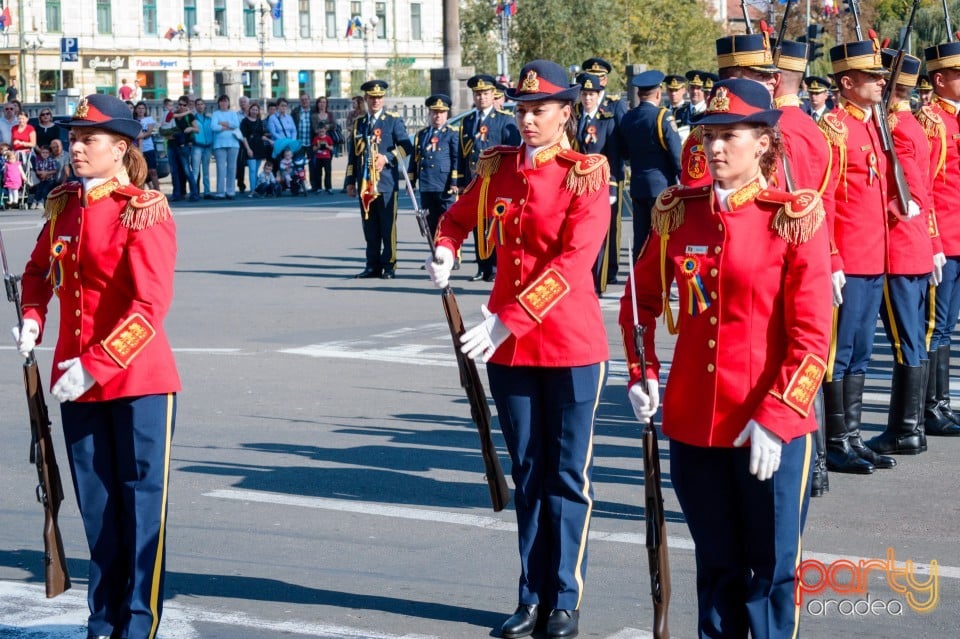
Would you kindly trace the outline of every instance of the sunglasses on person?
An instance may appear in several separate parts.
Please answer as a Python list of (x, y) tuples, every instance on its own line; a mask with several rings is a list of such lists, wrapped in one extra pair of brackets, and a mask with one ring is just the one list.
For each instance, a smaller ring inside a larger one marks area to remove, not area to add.
[(48, 116), (52, 116), (52, 113), (50, 112), (42, 112), (38, 115), (40, 115), (40, 117)]

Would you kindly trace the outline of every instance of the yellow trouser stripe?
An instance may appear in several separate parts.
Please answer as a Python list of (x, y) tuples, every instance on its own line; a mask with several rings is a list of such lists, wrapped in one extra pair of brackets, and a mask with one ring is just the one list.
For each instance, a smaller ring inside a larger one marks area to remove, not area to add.
[(592, 458), (593, 442), (593, 430), (596, 413), (600, 400), (606, 374), (607, 362), (601, 362), (600, 367), (594, 406), (591, 420), (589, 444), (584, 466), (581, 473), (583, 480), (583, 496), (587, 504), (587, 511), (583, 526), (579, 547), (578, 556), (574, 572), (578, 588), (578, 596), (576, 609), (579, 609), (583, 593), (583, 586), (582, 563), (586, 548), (593, 503), (590, 497), (590, 490), (591, 484), (588, 472)]
[(893, 308), (887, 280), (885, 278), (883, 286), (883, 295), (884, 307), (886, 311), (890, 333), (891, 345), (895, 355), (896, 363), (903, 365), (904, 361), (897, 322), (897, 318)]
[(832, 320), (831, 337), (828, 355), (826, 377), (826, 381), (832, 381), (834, 365), (836, 356), (839, 306), (833, 308)]
[(391, 226), (391, 235), (390, 239), (391, 253), (393, 260), (391, 267), (395, 267), (397, 260), (397, 225), (398, 203), (399, 196), (397, 192), (394, 192), (393, 201), (393, 211), (392, 209), (393, 222)]
[[(811, 448), (812, 437), (809, 432), (804, 438), (804, 459), (802, 469), (802, 475), (800, 487), (798, 522), (802, 520), (803, 505), (807, 482), (810, 473), (808, 471), (811, 459)], [(795, 560), (795, 574), (800, 565), (802, 549), (802, 532), (798, 532), (796, 559)], [(797, 639), (799, 630), (800, 606), (795, 603), (795, 608), (794, 629), (792, 635), (792, 639)]]
[(150, 608), (153, 621), (147, 639), (154, 639), (159, 622), (159, 603), (161, 595), (160, 586), (165, 540), (165, 532), (170, 464), (172, 434), (174, 394), (168, 392), (165, 426), (165, 441), (163, 489), (157, 550), (155, 556), (150, 601)]
[(928, 306), (927, 328), (925, 334), (925, 347), (927, 351), (930, 351), (931, 342), (936, 323), (936, 286), (929, 286), (927, 302)]

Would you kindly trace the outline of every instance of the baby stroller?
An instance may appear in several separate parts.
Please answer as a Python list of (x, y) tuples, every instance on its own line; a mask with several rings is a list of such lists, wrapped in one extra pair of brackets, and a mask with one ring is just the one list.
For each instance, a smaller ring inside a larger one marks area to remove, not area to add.
[(19, 187), (9, 189), (6, 185), (5, 172), (7, 168), (7, 163), (0, 160), (0, 198), (0, 209), (26, 209), (30, 203), (30, 194), (32, 167), (32, 153), (19, 150), (16, 154), (21, 174), (19, 181)]
[(299, 195), (303, 196), (307, 196), (306, 179), (306, 169), (307, 159), (305, 153), (301, 152), (294, 157), (293, 164), (293, 170), (291, 176), (289, 188), (293, 196)]

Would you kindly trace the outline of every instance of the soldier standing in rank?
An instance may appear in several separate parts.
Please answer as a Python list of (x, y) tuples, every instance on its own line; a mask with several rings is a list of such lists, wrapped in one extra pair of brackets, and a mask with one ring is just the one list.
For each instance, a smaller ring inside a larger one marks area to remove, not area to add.
[(597, 57), (586, 59), (582, 64), (582, 71), (588, 73), (598, 76), (601, 82), (600, 110), (613, 114), (618, 126), (628, 110), (628, 105), (617, 95), (612, 96), (605, 91), (608, 83), (608, 76), (612, 71), (612, 65), (604, 59)]
[(612, 113), (603, 112), (599, 108), (601, 89), (599, 76), (587, 73), (580, 73), (576, 79), (581, 88), (580, 93), (581, 112), (577, 126), (577, 135), (574, 141), (574, 149), (585, 154), (600, 154), (606, 157), (610, 166), (609, 197), (611, 212), (611, 220), (606, 239), (593, 269), (595, 286), (598, 293), (604, 293), (608, 284), (615, 283), (619, 269), (619, 264), (621, 217), (621, 187), (623, 180), (624, 163), (619, 148), (619, 139), (617, 123)]
[(691, 70), (686, 73), (688, 100), (679, 108), (674, 111), (676, 122), (678, 127), (692, 127), (694, 116), (702, 113), (706, 110), (705, 91), (704, 84), (708, 75), (705, 71)]
[(421, 129), (416, 135), (414, 149), (414, 159), (410, 168), (411, 183), (415, 185), (419, 182), (419, 189), (421, 196), (421, 206), (428, 211), (427, 218), (431, 235), (435, 235), (439, 218), (456, 199), (458, 147), (458, 131), (446, 124), (452, 102), (451, 97), (441, 94), (436, 94), (427, 98), (426, 103), (430, 113), (430, 126)]
[(804, 79), (809, 99), (808, 103), (805, 103), (805, 111), (814, 121), (818, 123), (825, 113), (832, 111), (834, 107), (833, 103), (829, 96), (829, 82), (823, 78), (816, 76), (809, 76)]
[(666, 75), (664, 81), (667, 97), (667, 105), (672, 111), (676, 120), (678, 110), (687, 103), (686, 92), (686, 81), (684, 76), (678, 75)]
[[(827, 219), (833, 220), (835, 209), (834, 201), (837, 178), (836, 173), (831, 171), (831, 151), (822, 132), (802, 108), (799, 91), (808, 60), (809, 47), (807, 43), (785, 40), (779, 43), (773, 57), (774, 66), (779, 70), (773, 77), (774, 106), (782, 111), (779, 123), (781, 141), (783, 148), (776, 183), (783, 190), (807, 189), (820, 194)], [(811, 483), (811, 497), (822, 496), (829, 488), (826, 460), (824, 403), (822, 394), (818, 393), (814, 406), (817, 426), (814, 439), (816, 455)], [(762, 72), (744, 65), (740, 67), (740, 73), (749, 77)]]
[(665, 76), (661, 71), (651, 70), (634, 76), (630, 83), (637, 88), (638, 106), (628, 112), (620, 125), (620, 146), (624, 157), (628, 159), (631, 170), (630, 194), (633, 206), (633, 262), (649, 234), (651, 211), (658, 195), (668, 186), (676, 184), (680, 171), (680, 153), (682, 144), (670, 109), (661, 105), (661, 92), (660, 85)]
[(506, 96), (505, 92), (508, 87), (503, 83), (498, 81), (495, 83), (494, 96), (494, 108), (512, 115), (513, 113), (513, 105), (506, 105)]
[[(835, 311), (831, 353), (824, 390), (826, 409), (827, 465), (831, 472), (870, 474), (877, 468), (892, 468), (896, 463), (893, 458), (877, 454), (862, 442), (860, 423), (865, 376), (872, 352), (875, 327), (882, 300), (889, 239), (887, 204), (893, 192), (888, 184), (890, 171), (871, 108), (880, 102), (887, 72), (882, 65), (880, 43), (875, 39), (837, 45), (830, 50), (832, 70), (840, 91), (841, 105), (818, 122), (831, 145), (832, 163), (841, 178), (836, 186), (834, 219), (832, 225), (832, 280)], [(920, 382), (920, 367), (896, 367), (894, 383), (898, 388), (917, 388)]]
[(363, 232), (366, 244), (366, 266), (355, 278), (371, 278), (394, 279), (396, 263), (396, 237), (397, 195), (403, 158), (413, 151), (404, 123), (398, 115), (384, 111), (384, 98), (389, 84), (382, 80), (371, 80), (361, 85), (368, 112), (355, 120), (352, 135), (352, 143), (349, 148), (346, 181), (347, 194), (350, 198), (359, 196), (361, 208)]
[(925, 74), (921, 74), (918, 79), (916, 90), (919, 100), (919, 105), (922, 106), (930, 104), (933, 96), (933, 92), (934, 88), (932, 84), (929, 76)]
[[(894, 356), (894, 369), (887, 426), (883, 433), (867, 442), (870, 449), (883, 454), (915, 454), (927, 449), (922, 437), (924, 394), (931, 373), (926, 341), (927, 329), (926, 314), (928, 289), (940, 282), (945, 261), (939, 236), (931, 238), (933, 204), (930, 189), (930, 150), (924, 130), (913, 115), (909, 100), (918, 78), (920, 59), (906, 54), (894, 90), (895, 100), (890, 106), (890, 127), (897, 157), (901, 164), (911, 197), (918, 207), (919, 215), (909, 219), (900, 211), (897, 199), (892, 197), (888, 218), (889, 242), (886, 278), (881, 316)], [(882, 52), (883, 65), (890, 70), (897, 52), (887, 49)], [(920, 368), (919, 382), (915, 387), (904, 384), (918, 375), (903, 368)]]
[[(514, 146), (520, 144), (520, 134), (512, 114), (496, 109), (494, 105), (494, 94), (496, 87), (496, 80), (490, 75), (479, 74), (468, 79), (467, 85), (473, 92), (475, 110), (463, 118), (460, 125), (459, 141), (460, 153), (457, 170), (459, 177), (458, 187), (462, 191), (468, 185), (475, 175), (477, 162), (482, 151), (493, 146), (504, 145)], [(478, 271), (470, 280), (492, 282), (495, 276), (496, 260), (495, 253), (487, 251), (487, 238), (478, 237), (476, 229), (473, 230)]]
[(930, 145), (933, 205), (936, 212), (936, 222), (946, 260), (942, 272), (942, 281), (929, 293), (930, 310), (925, 316), (934, 318), (931, 327), (928, 323), (930, 375), (925, 395), (924, 430), (928, 436), (960, 436), (960, 418), (950, 407), (950, 360), (951, 340), (960, 310), (960, 189), (960, 151), (956, 142), (960, 137), (959, 109), (960, 91), (957, 80), (960, 75), (960, 42), (948, 42), (924, 49), (927, 68), (935, 92), (930, 103), (918, 111), (918, 118), (925, 131)]

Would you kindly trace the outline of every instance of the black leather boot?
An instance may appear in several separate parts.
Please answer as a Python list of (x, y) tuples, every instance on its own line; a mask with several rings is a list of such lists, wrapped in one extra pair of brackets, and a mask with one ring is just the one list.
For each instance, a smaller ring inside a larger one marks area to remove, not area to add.
[(865, 380), (865, 374), (846, 375), (843, 380), (843, 395), (845, 422), (849, 436), (850, 447), (856, 452), (858, 456), (872, 464), (879, 469), (890, 469), (896, 466), (896, 460), (890, 456), (879, 455), (865, 445), (861, 437), (860, 431), (861, 427), (862, 402)]
[(923, 366), (913, 367), (894, 363), (890, 405), (887, 428), (884, 432), (867, 442), (868, 447), (880, 455), (901, 454), (918, 454), (923, 452), (921, 438), (918, 432), (920, 425), (920, 402), (917, 397), (922, 391)]
[(920, 417), (918, 420), (916, 431), (919, 437), (921, 453), (927, 451), (927, 440), (924, 427), (926, 406), (928, 401), (928, 394), (931, 393), (931, 384), (935, 384), (935, 375), (933, 372), (935, 368), (935, 362), (930, 359), (931, 352), (928, 352), (928, 359), (921, 362), (922, 371), (921, 384), (921, 392), (919, 412)]
[(817, 425), (817, 429), (814, 433), (814, 440), (816, 453), (811, 482), (811, 497), (819, 497), (829, 491), (829, 480), (826, 462), (825, 421), (823, 392), (818, 392), (814, 402), (814, 412)]
[[(950, 407), (949, 379), (950, 375), (950, 345), (945, 345), (932, 352), (936, 357), (931, 359), (931, 375), (932, 381), (929, 385), (934, 387), (934, 400), (937, 406), (936, 415), (940, 418), (935, 422), (928, 418), (926, 410), (924, 424), (927, 434), (938, 436), (960, 436), (960, 418)], [(930, 401), (928, 388), (928, 402)]]
[(502, 624), (500, 632), (501, 636), (507, 639), (516, 639), (528, 636), (533, 632), (536, 627), (538, 618), (538, 606), (535, 604), (520, 604), (513, 615)]
[(875, 467), (869, 462), (859, 457), (850, 445), (844, 415), (843, 380), (823, 382), (823, 390), (825, 410), (826, 464), (829, 471), (835, 472), (859, 474), (870, 474), (874, 472)]

